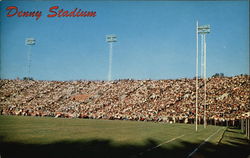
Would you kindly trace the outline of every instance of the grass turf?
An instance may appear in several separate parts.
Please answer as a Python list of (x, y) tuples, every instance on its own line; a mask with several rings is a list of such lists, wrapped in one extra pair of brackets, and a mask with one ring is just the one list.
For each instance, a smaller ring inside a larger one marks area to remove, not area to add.
[[(230, 155), (237, 154), (244, 156), (248, 155), (249, 142), (245, 141), (245, 136), (241, 134), (239, 130), (235, 129), (227, 129), (223, 127), (213, 126), (209, 126), (205, 129), (199, 125), (199, 132), (194, 132), (194, 125), (186, 124), (173, 124), (145, 122), (110, 120), (67, 119), (61, 118), (35, 117), (9, 116), (0, 116), (0, 153), (2, 158), (9, 157), (80, 157), (86, 157), (90, 158), (105, 157), (109, 158), (116, 157), (129, 157), (133, 158), (140, 157), (150, 157), (154, 158), (167, 157), (186, 157), (200, 144), (210, 136), (213, 135), (198, 151), (194, 156), (205, 157), (220, 157), (224, 155), (228, 155), (228, 151), (232, 151)], [(234, 152), (231, 149), (242, 149)]]

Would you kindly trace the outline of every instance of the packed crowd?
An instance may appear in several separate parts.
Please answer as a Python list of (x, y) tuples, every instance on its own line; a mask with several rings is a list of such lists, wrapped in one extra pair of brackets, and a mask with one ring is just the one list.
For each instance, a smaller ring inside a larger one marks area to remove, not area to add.
[[(180, 79), (176, 80), (118, 80), (109, 82), (107, 81), (45, 81), (23, 80), (0, 80), (0, 111), (2, 115), (48, 116), (55, 117), (80, 118), (105, 119), (139, 120), (137, 121), (178, 122), (190, 123), (194, 122), (195, 116), (196, 95), (195, 90), (195, 79)], [(206, 106), (208, 120), (236, 120), (245, 117), (245, 113), (250, 112), (250, 97), (249, 76), (245, 75), (231, 77), (220, 77), (207, 79)], [(204, 83), (202, 79), (199, 80), (199, 96), (198, 100), (199, 104), (199, 120), (202, 122), (204, 110)]]

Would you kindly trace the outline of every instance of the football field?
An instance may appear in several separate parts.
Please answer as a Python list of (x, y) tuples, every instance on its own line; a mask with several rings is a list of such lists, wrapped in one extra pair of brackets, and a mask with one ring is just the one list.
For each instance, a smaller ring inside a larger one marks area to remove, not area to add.
[(0, 150), (1, 158), (24, 157), (51, 157), (55, 158), (60, 157), (80, 157), (92, 158), (103, 157), (107, 158), (114, 157), (131, 158), (144, 157), (148, 158), (173, 157), (197, 157), (201, 158), (214, 157), (246, 157), (250, 154), (248, 150), (250, 149), (249, 143), (240, 130), (218, 126), (208, 126), (205, 130), (201, 124), (195, 133), (195, 126), (191, 124), (175, 124), (118, 120), (102, 120), (80, 119), (51, 118), (47, 117), (0, 116)]

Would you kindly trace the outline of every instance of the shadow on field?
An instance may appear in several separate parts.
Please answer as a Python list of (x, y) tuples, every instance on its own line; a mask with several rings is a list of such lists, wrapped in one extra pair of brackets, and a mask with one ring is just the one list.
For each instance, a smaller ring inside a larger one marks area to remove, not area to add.
[[(184, 158), (188, 156), (199, 144), (193, 144), (189, 142), (182, 141), (179, 146), (171, 146), (171, 148), (165, 148), (161, 146), (154, 148), (158, 145), (156, 141), (151, 139), (147, 140), (147, 142), (144, 146), (140, 146), (129, 144), (118, 146), (114, 146), (111, 140), (93, 140), (63, 141), (50, 144), (37, 145), (35, 144), (27, 144), (4, 142), (4, 137), (0, 137), (0, 150), (1, 158), (42, 158), (108, 158), (169, 158)], [(192, 158), (219, 158), (223, 157), (228, 158), (247, 158), (250, 153), (250, 142), (244, 139), (232, 138), (234, 139), (238, 139), (237, 142), (229, 142), (230, 144), (222, 144), (214, 145), (216, 144), (206, 143)]]

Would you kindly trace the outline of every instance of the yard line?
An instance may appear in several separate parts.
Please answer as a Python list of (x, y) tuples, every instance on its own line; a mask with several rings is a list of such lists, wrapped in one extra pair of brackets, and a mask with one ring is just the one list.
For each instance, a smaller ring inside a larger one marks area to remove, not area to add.
[(185, 135), (181, 135), (181, 136), (173, 138), (173, 139), (166, 141), (150, 149), (149, 151), (159, 147), (164, 144), (166, 144), (175, 140), (184, 136)]
[(154, 147), (150, 148), (145, 151), (138, 154), (139, 155), (141, 156), (142, 155), (146, 152), (148, 152), (161, 146), (164, 144), (170, 143), (171, 142), (184, 136), (186, 135), (180, 135), (182, 136), (175, 137), (170, 140), (164, 141), (166, 142), (161, 143)]
[(212, 137), (216, 134), (222, 129), (223, 129), (225, 128), (221, 128), (219, 129), (211, 135), (204, 141), (196, 148), (195, 149), (195, 150), (188, 155), (187, 158), (191, 157), (193, 154), (197, 152), (199, 148), (205, 144), (205, 143), (209, 141), (211, 137)]
[[(172, 138), (171, 140), (168, 140), (162, 143), (161, 143), (154, 147), (150, 148), (145, 151), (138, 154), (138, 156), (142, 156), (145, 152), (148, 152), (163, 145), (164, 144), (170, 143), (171, 142), (182, 137), (186, 135), (186, 136), (191, 134), (193, 133), (188, 133), (190, 134), (184, 134), (180, 136)], [(201, 131), (204, 130), (203, 128)], [(135, 157), (137, 157), (136, 155)]]

